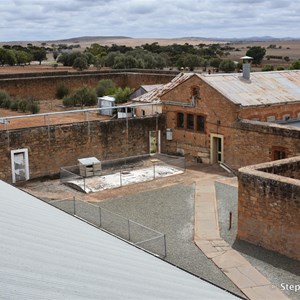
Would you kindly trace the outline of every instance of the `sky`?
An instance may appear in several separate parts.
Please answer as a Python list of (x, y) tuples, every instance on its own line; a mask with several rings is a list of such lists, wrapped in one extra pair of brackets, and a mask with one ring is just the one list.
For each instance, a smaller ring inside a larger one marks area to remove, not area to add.
[(125, 36), (137, 38), (169, 38), (192, 37), (223, 38), (237, 38), (257, 36), (290, 37), (300, 38), (300, 0), (172, 0), (0, 0), (0, 41), (43, 41), (85, 36)]

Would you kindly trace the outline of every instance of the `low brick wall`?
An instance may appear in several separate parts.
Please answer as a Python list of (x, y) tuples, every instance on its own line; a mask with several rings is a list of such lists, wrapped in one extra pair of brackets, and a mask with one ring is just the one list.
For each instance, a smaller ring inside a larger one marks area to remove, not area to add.
[(0, 131), (0, 179), (10, 182), (12, 181), (11, 158), (11, 150), (24, 149), (28, 149), (30, 178), (34, 178), (52, 175), (59, 173), (60, 167), (77, 164), (78, 158), (90, 157), (94, 156), (101, 160), (113, 159), (146, 154), (150, 154), (149, 141), (149, 131), (154, 131), (157, 129), (164, 131), (165, 122), (163, 116), (157, 117), (149, 117), (128, 119), (128, 124), (126, 119), (120, 119), (109, 121), (94, 121), (61, 125), (45, 126), (12, 130), (8, 131)]
[(72, 91), (76, 90), (84, 85), (94, 88), (100, 79), (111, 79), (115, 82), (117, 86), (135, 88), (143, 84), (164, 84), (169, 82), (176, 76), (177, 72), (173, 72), (150, 70), (113, 70), (109, 71), (81, 72), (64, 72), (21, 74), (0, 75), (0, 89), (7, 91), (11, 96), (32, 97), (38, 100), (42, 100), (55, 99), (57, 88), (62, 83)]
[[(299, 178), (300, 164), (300, 157), (296, 157), (247, 167), (239, 169), (238, 231), (238, 238), (280, 253), (294, 259), (300, 260), (300, 254), (299, 250), (300, 244), (300, 180), (294, 179)], [(289, 175), (296, 178), (285, 177)]]

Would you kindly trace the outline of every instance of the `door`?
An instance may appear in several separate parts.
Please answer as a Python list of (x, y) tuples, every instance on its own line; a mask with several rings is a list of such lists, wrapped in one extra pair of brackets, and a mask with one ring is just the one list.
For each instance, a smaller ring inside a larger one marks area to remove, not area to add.
[(158, 153), (160, 153), (160, 130), (156, 131), (150, 131), (149, 133), (149, 137), (150, 155), (152, 155)]
[(215, 134), (211, 134), (211, 162), (212, 164), (219, 163), (223, 162), (224, 158), (223, 157), (223, 147), (223, 136), (221, 135)]
[(18, 150), (12, 150), (11, 153), (12, 174), (12, 179), (13, 183), (15, 183), (21, 181), (25, 181), (29, 179), (29, 170), (28, 153), (28, 149), (20, 149)]

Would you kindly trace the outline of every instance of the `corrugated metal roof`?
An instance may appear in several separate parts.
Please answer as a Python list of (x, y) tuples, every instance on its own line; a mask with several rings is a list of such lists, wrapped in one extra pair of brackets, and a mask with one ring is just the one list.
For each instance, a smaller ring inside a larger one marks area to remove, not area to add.
[(236, 297), (169, 264), (108, 234), (97, 229), (5, 183), (0, 181), (0, 298), (5, 299), (112, 299), (225, 299), (236, 299)]
[(196, 74), (202, 79), (211, 86), (217, 90), (232, 102), (244, 106), (269, 105), (273, 104), (288, 103), (300, 101), (300, 71), (293, 71), (260, 72), (254, 72), (250, 74), (250, 80), (245, 80), (240, 73), (230, 74), (212, 74), (210, 75)]
[(134, 101), (145, 102), (160, 103), (160, 97), (170, 91), (177, 86), (191, 77), (195, 75), (194, 73), (180, 73), (168, 83), (160, 87), (138, 97), (134, 99)]
[(154, 85), (141, 85), (142, 88), (147, 92), (148, 92), (154, 89), (160, 88), (163, 84), (158, 84)]

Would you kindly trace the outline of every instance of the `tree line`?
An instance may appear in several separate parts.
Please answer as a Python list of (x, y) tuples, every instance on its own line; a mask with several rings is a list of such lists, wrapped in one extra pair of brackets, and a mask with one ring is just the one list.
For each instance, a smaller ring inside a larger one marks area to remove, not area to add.
[(47, 52), (45, 48), (41, 47), (34, 46), (30, 44), (26, 47), (25, 47), (18, 45), (11, 46), (7, 45), (5, 45), (1, 48), (0, 49), (0, 63), (2, 66), (7, 65), (11, 66), (18, 65), (24, 65), (29, 64), (33, 61), (39, 61), (40, 65), (43, 60), (46, 60), (46, 56)]

